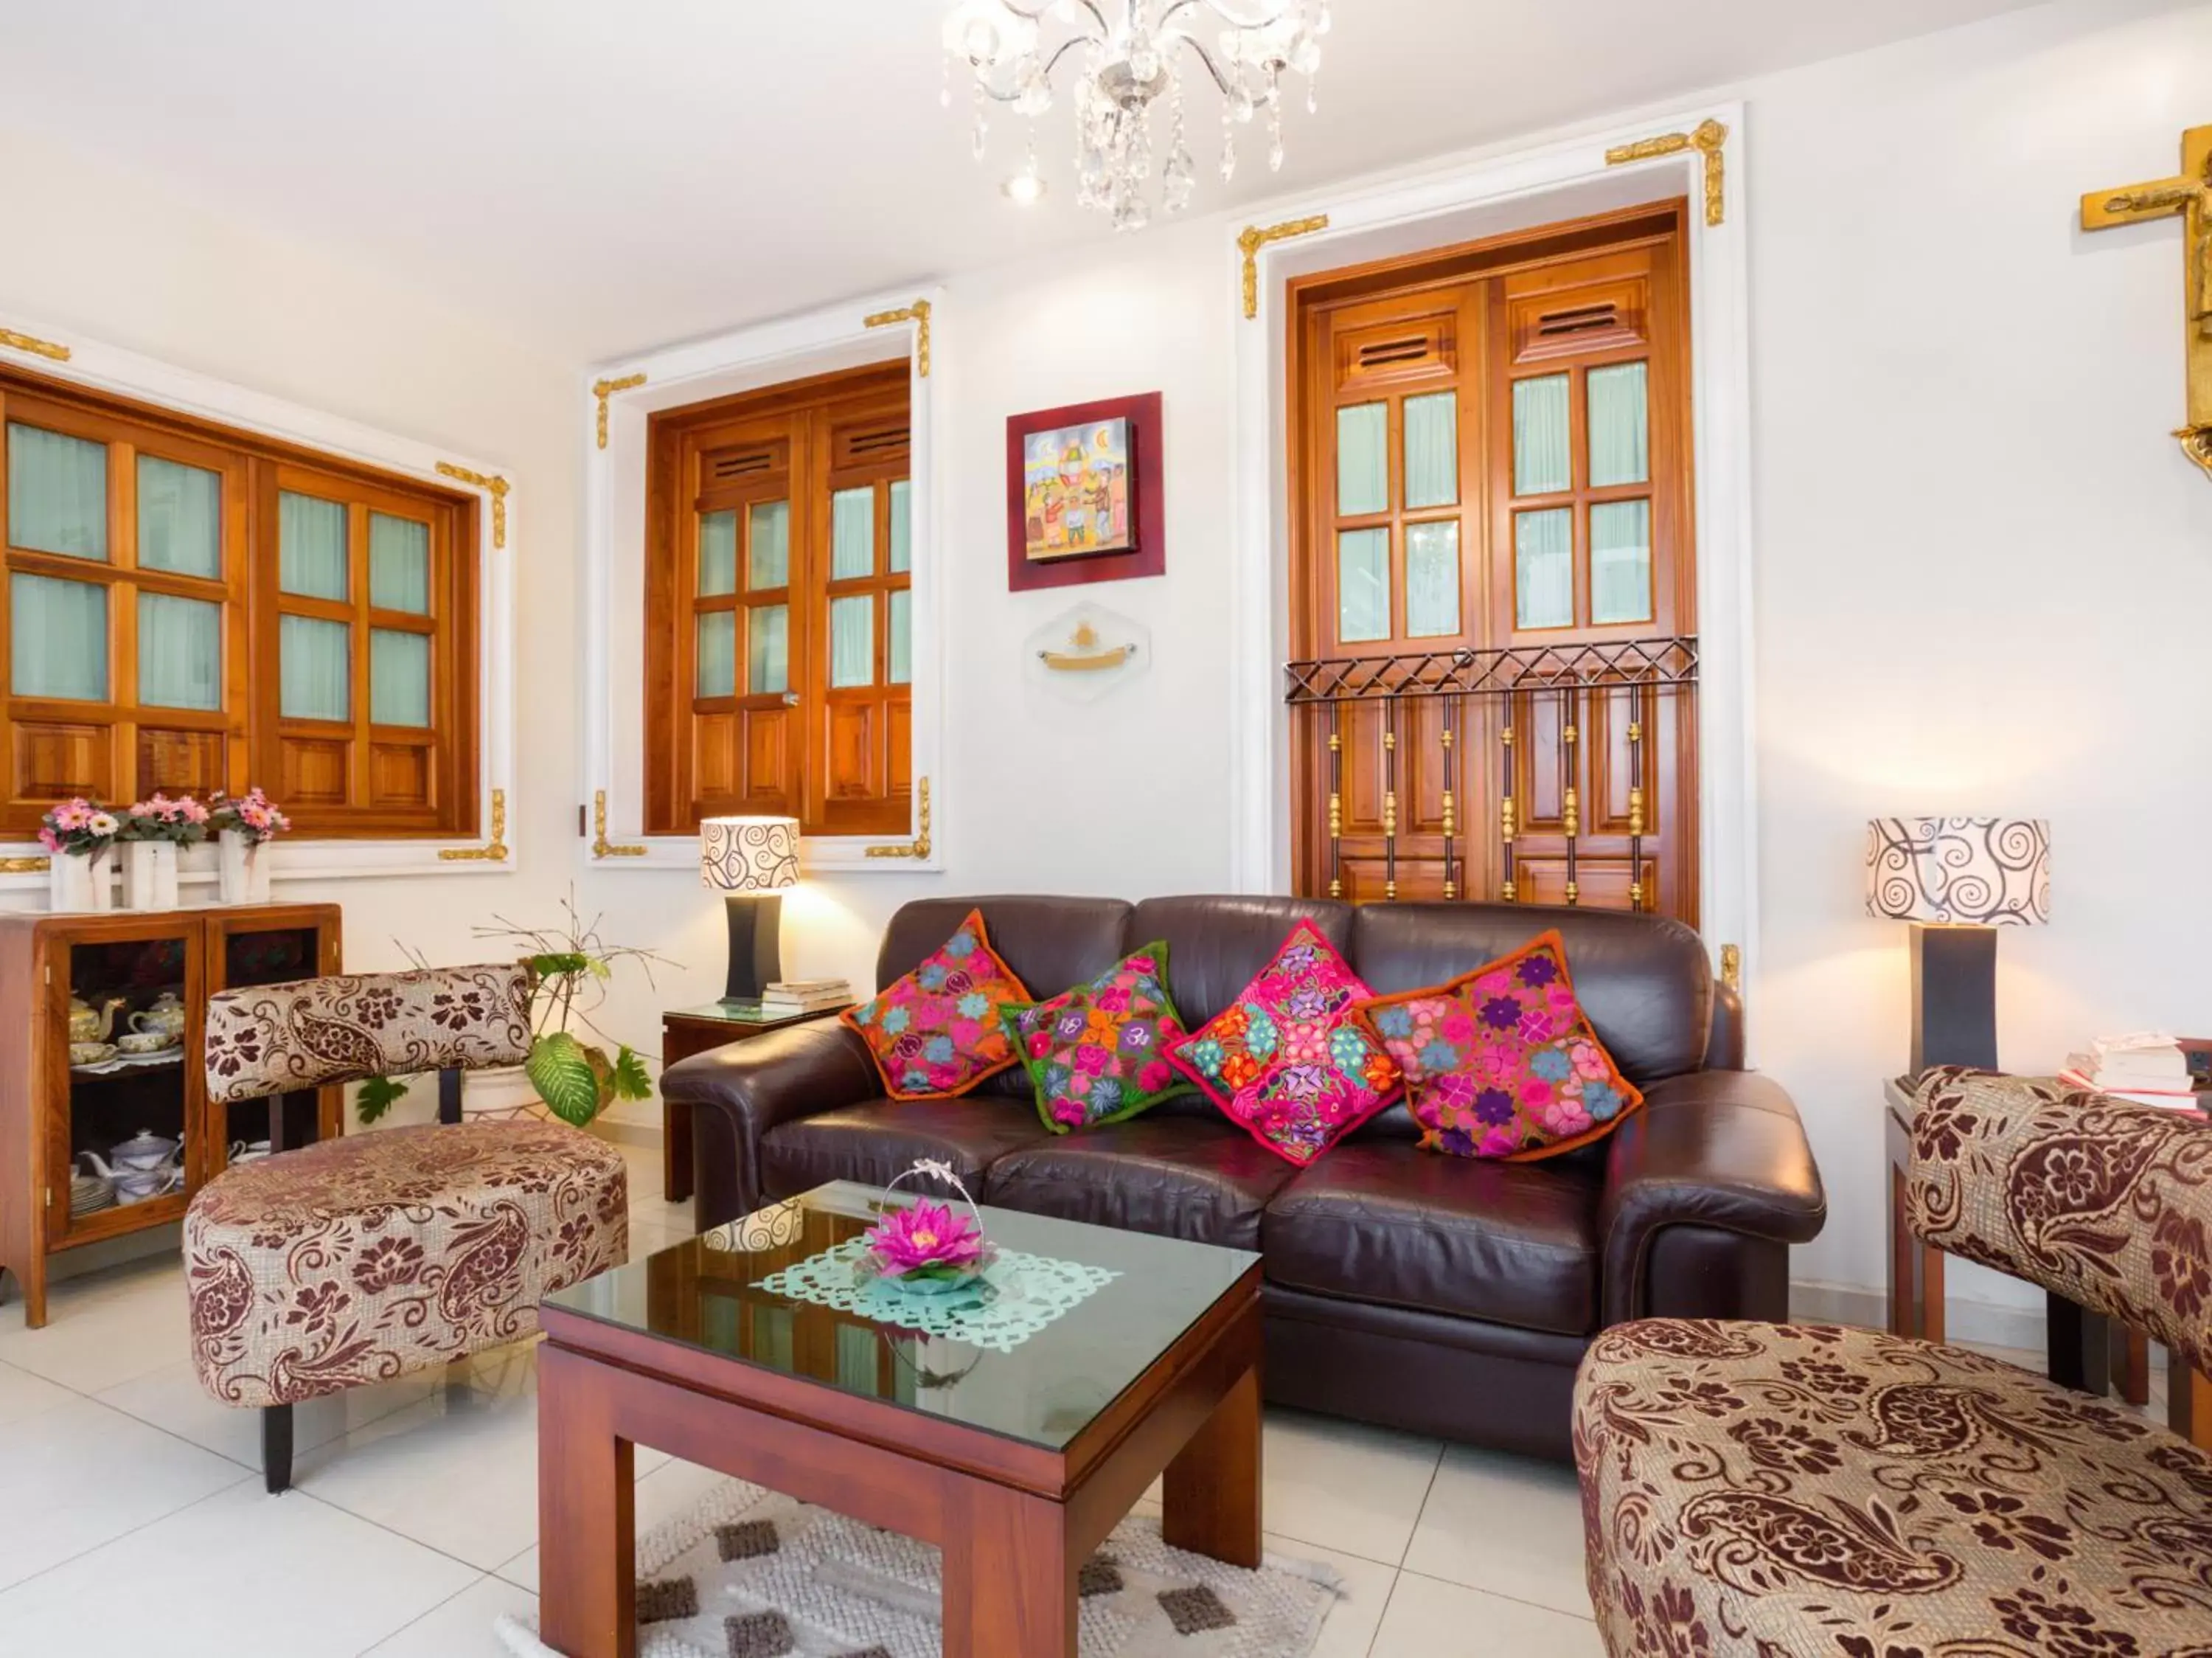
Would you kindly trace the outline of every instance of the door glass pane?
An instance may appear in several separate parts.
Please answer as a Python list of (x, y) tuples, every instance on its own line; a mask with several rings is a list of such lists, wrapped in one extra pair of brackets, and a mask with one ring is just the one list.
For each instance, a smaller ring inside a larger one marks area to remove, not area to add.
[(374, 723), (421, 728), (430, 726), (431, 660), (430, 640), (427, 636), (409, 631), (378, 629), (371, 631), (371, 719)]
[(875, 573), (874, 530), (875, 492), (872, 485), (834, 491), (832, 497), (831, 580), (845, 580), (868, 576)]
[(789, 504), (785, 500), (752, 504), (749, 510), (747, 588), (755, 591), (781, 588), (788, 584)]
[(138, 702), (153, 706), (212, 710), (222, 707), (222, 606), (217, 603), (141, 591), (137, 599)]
[(1387, 639), (1390, 635), (1389, 531), (1381, 527), (1339, 533), (1339, 641), (1345, 643)]
[(1571, 626), (1574, 618), (1572, 509), (1560, 509), (1516, 515), (1516, 626), (1523, 630)]
[(9, 543), (19, 548), (100, 560), (107, 559), (106, 446), (11, 422), (7, 427)]
[(343, 601), (348, 597), (347, 544), (347, 509), (343, 504), (286, 491), (280, 495), (280, 586), (285, 593)]
[(143, 567), (215, 579), (221, 578), (221, 476), (212, 471), (142, 454), (137, 459), (137, 558)]
[(747, 686), (749, 694), (776, 694), (788, 690), (788, 610), (785, 605), (756, 607), (748, 611)]
[(1595, 625), (1640, 622), (1652, 619), (1650, 504), (1648, 499), (1593, 505), (1590, 520), (1591, 621)]
[(1405, 505), (1408, 509), (1455, 504), (1458, 499), (1456, 393), (1443, 393), (1407, 399), (1404, 405)]
[(107, 700), (107, 594), (104, 586), (18, 573), (10, 577), (12, 692), (20, 696), (101, 701)]
[(1599, 488), (1644, 483), (1649, 480), (1647, 364), (1638, 363), (1589, 370), (1587, 378), (1590, 485)]
[(833, 688), (866, 686), (874, 684), (874, 600), (871, 594), (831, 600), (829, 610), (831, 650), (830, 684)]
[(1514, 382), (1514, 494), (1523, 496), (1565, 491), (1571, 487), (1569, 401), (1571, 379), (1562, 375)]
[(350, 719), (350, 630), (343, 624), (286, 614), (280, 618), (280, 710), (284, 717), (343, 721)]
[(911, 568), (911, 488), (908, 480), (895, 480), (890, 485), (890, 540), (889, 570), (893, 574), (906, 573)]
[(701, 515), (698, 526), (697, 594), (703, 596), (727, 594), (737, 592), (737, 513), (732, 509)]
[(1460, 631), (1459, 526), (1456, 521), (1408, 525), (1406, 533), (1406, 633), (1408, 637), (1430, 637), (1455, 635)]
[(726, 697), (736, 694), (736, 612), (718, 611), (702, 613), (696, 618), (696, 694), (701, 697)]
[(1337, 459), (1338, 510), (1340, 515), (1361, 515), (1389, 510), (1386, 404), (1376, 403), (1340, 408), (1337, 417)]
[(900, 588), (889, 594), (888, 683), (897, 685), (908, 684), (911, 679), (911, 593)]
[(372, 511), (369, 521), (370, 603), (375, 607), (421, 615), (429, 614), (430, 548), (428, 524)]

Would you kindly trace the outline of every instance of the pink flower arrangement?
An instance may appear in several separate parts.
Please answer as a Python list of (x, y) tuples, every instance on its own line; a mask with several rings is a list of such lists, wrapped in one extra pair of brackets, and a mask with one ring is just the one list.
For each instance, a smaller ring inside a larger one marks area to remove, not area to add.
[(971, 1277), (988, 1264), (990, 1250), (975, 1220), (945, 1204), (924, 1198), (908, 1207), (886, 1209), (878, 1222), (864, 1235), (868, 1253), (879, 1274), (905, 1281), (957, 1280)]
[(182, 846), (204, 839), (210, 816), (208, 808), (189, 795), (173, 799), (159, 791), (149, 799), (131, 805), (123, 815), (118, 838), (127, 841), (167, 842)]
[(210, 828), (216, 833), (229, 832), (241, 835), (251, 843), (258, 844), (291, 828), (289, 820), (259, 788), (253, 788), (241, 798), (217, 793), (207, 820)]
[(38, 840), (49, 854), (89, 856), (108, 847), (124, 829), (123, 820), (96, 802), (77, 796), (56, 805), (44, 814)]

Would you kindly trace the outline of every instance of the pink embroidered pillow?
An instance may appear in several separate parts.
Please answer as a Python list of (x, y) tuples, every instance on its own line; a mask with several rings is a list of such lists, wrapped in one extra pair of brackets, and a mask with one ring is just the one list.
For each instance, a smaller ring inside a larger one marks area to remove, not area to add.
[(1397, 1096), (1399, 1070), (1371, 1035), (1352, 1019), (1352, 1008), (1373, 995), (1313, 923), (1301, 920), (1273, 959), (1229, 1006), (1170, 1052), (1170, 1058), (1224, 1112), (1262, 1145), (1296, 1165), (1307, 1167), (1343, 1137), (1382, 1110)]
[(1523, 1161), (1552, 1156), (1603, 1137), (1643, 1103), (1643, 1094), (1620, 1075), (1576, 1002), (1559, 934), (1549, 930), (1521, 949), (1444, 985), (1365, 1001), (1353, 1013), (1405, 1075), (1410, 1110), (1423, 1129), (1423, 1146), (1457, 1155)]
[(1002, 1004), (1027, 1002), (1030, 992), (991, 949), (981, 911), (972, 911), (945, 945), (866, 1003), (843, 1012), (840, 1019), (865, 1040), (891, 1098), (912, 1100), (957, 1096), (1018, 1061), (998, 1015)]

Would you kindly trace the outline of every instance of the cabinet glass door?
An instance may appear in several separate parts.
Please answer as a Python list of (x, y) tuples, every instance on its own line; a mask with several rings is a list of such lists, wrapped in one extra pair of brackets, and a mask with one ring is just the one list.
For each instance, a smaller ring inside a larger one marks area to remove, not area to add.
[[(305, 908), (257, 908), (240, 915), (213, 913), (207, 918), (210, 991), (274, 984), (338, 972), (339, 953), (335, 921), (324, 912)], [(211, 1171), (341, 1133), (344, 1089), (332, 1088), (290, 1091), (274, 1102), (261, 1098), (230, 1102), (210, 1112), (210, 1156)]]

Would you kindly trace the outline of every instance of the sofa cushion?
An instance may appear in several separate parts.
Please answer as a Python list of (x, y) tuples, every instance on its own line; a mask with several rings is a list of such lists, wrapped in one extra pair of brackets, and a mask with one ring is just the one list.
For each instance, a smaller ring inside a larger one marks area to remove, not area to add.
[(1048, 1137), (1029, 1103), (970, 1095), (963, 1099), (902, 1101), (881, 1098), (784, 1123), (770, 1130), (761, 1140), (761, 1194), (767, 1199), (786, 1198), (835, 1179), (848, 1179), (881, 1187), (923, 1156), (947, 1162), (971, 1188), (980, 1191), (980, 1178), (994, 1159)]
[[(1294, 926), (1306, 921), (1340, 954), (1350, 954), (1353, 906), (1339, 901), (1267, 896), (1199, 896), (1151, 899), (1137, 904), (1127, 921), (1124, 948), (1133, 949), (1158, 940), (1168, 944), (1168, 991), (1188, 1026), (1194, 1030), (1231, 1005), (1246, 985), (1267, 966)], [(1039, 995), (1053, 993), (1041, 985)]]
[(1534, 1331), (1582, 1336), (1596, 1328), (1600, 1273), (1596, 1219), (1600, 1180), (1589, 1159), (1522, 1165), (1437, 1156), (1402, 1140), (1348, 1142), (1296, 1178), (1269, 1203), (1261, 1229), (1267, 1279), (1289, 1288), (1486, 1320)]
[(1013, 1150), (992, 1165), (983, 1188), (986, 1203), (1024, 1211), (1235, 1247), (1258, 1249), (1262, 1210), (1294, 1173), (1291, 1167), (1218, 1118), (1146, 1117)]
[(839, 1015), (866, 1042), (889, 1095), (908, 1100), (957, 1095), (1018, 1062), (998, 1014), (1002, 1004), (1030, 1000), (1030, 993), (993, 952), (981, 911), (971, 911), (949, 938), (910, 972), (895, 980), (871, 1000)]
[(1056, 1135), (1133, 1118), (1169, 1097), (1194, 1091), (1169, 1062), (1168, 1054), (1188, 1034), (1164, 987), (1165, 946), (1157, 944), (1133, 953), (1089, 983), (1037, 1003), (1006, 1004), (1000, 1011), (1006, 1032), (1034, 1082), (1036, 1106), (1041, 1119)]

